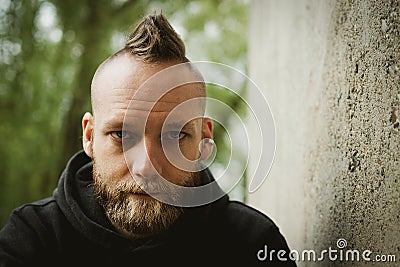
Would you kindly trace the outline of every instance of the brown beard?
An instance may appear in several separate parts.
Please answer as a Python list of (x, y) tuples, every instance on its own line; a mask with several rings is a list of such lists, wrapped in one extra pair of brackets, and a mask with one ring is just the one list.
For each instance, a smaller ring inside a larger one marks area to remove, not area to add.
[[(170, 205), (153, 198), (149, 197), (144, 198), (140, 197), (133, 197), (132, 194), (145, 194), (145, 191), (132, 179), (113, 182), (112, 177), (103, 177), (98, 171), (95, 159), (93, 157), (93, 168), (94, 190), (101, 206), (103, 207), (108, 218), (114, 226), (122, 233), (131, 238), (144, 238), (158, 234), (168, 229), (179, 217), (183, 212), (183, 208)], [(141, 185), (149, 192), (168, 192), (168, 196), (175, 200), (179, 199), (180, 195), (164, 184), (160, 183), (148, 183)], [(197, 173), (189, 173), (187, 177), (181, 180), (185, 181), (183, 185), (188, 186), (199, 185), (200, 175)]]

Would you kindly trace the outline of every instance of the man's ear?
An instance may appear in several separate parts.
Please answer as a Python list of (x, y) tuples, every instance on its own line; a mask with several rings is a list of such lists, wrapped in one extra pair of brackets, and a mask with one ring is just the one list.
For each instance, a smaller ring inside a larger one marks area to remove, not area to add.
[(94, 124), (92, 113), (86, 112), (83, 117), (82, 120), (83, 137), (82, 140), (83, 144), (83, 148), (86, 154), (91, 158), (93, 157), (92, 145), (93, 139), (92, 141), (92, 136)]
[(207, 160), (211, 154), (213, 149), (214, 144), (213, 137), (213, 127), (212, 120), (209, 118), (203, 118), (203, 125), (202, 134), (203, 138), (202, 143), (201, 160)]

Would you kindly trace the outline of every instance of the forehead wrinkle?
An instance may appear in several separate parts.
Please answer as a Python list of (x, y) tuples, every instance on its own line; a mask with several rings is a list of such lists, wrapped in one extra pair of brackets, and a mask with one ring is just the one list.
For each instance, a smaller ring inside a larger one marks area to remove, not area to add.
[(160, 100), (163, 98), (159, 98), (161, 99), (156, 101), (152, 100), (138, 99), (133, 98), (132, 97), (131, 102), (142, 102), (157, 103), (155, 104), (162, 103), (174, 103), (172, 104), (181, 103), (185, 101), (170, 101)]
[(118, 111), (116, 110), (121, 110), (127, 114), (137, 111), (141, 111), (149, 113), (154, 113), (152, 112), (159, 113), (169, 113), (174, 109), (171, 109), (171, 107), (162, 106), (158, 105), (150, 105), (149, 107), (143, 106), (137, 106), (133, 107), (129, 105), (127, 108), (127, 103), (119, 102), (117, 103), (113, 103), (111, 110), (113, 110)]
[(150, 112), (148, 109), (136, 109), (138, 108), (133, 109), (129, 108), (130, 109), (125, 108), (115, 107), (111, 109), (114, 110), (124, 110), (122, 111), (126, 112), (125, 116), (136, 117), (138, 117), (138, 115), (136, 115), (131, 112), (128, 111), (143, 112), (146, 114), (159, 113), (165, 113), (169, 114), (170, 112), (170, 110), (165, 111), (163, 110), (156, 110), (152, 109)]
[(113, 101), (111, 108), (113, 110), (123, 110), (127, 112), (128, 113), (136, 111), (158, 112), (164, 112), (169, 113), (173, 111), (181, 102), (170, 102), (160, 101), (156, 103), (149, 101), (132, 101), (128, 102), (124, 101)]
[[(150, 104), (154, 106), (161, 104), (178, 104), (183, 103), (183, 102), (188, 99), (182, 99), (177, 96), (175, 101), (174, 99), (171, 100), (166, 100), (163, 95), (158, 99), (149, 99), (137, 98), (134, 93), (132, 94), (126, 92), (126, 90), (122, 89), (113, 89), (117, 91), (117, 92), (117, 93), (113, 93), (111, 96), (111, 102), (117, 104), (122, 104), (126, 106), (129, 105), (130, 107), (134, 107), (137, 105), (141, 106), (142, 105), (146, 105)], [(124, 92), (118, 93), (119, 90), (120, 91), (121, 91), (124, 90)], [(132, 89), (131, 91), (137, 91)], [(150, 96), (145, 96), (148, 97)]]
[[(117, 93), (112, 95), (112, 98), (116, 99), (115, 102), (121, 102), (125, 101), (134, 102), (157, 103), (173, 103), (173, 104), (177, 103), (181, 103), (185, 101), (186, 100), (194, 98), (192, 97), (185, 97), (182, 99), (179, 98), (179, 96), (175, 96), (176, 100), (167, 100), (164, 98), (168, 97), (167, 95), (168, 92), (163, 95), (162, 95), (157, 99), (147, 99), (136, 95), (137, 90), (133, 89), (126, 89), (135, 92), (131, 94), (125, 92)], [(124, 89), (115, 89), (113, 90), (123, 91), (127, 91)], [(151, 96), (144, 96), (148, 98)], [(170, 96), (169, 96), (170, 99), (172, 97)]]
[(111, 101), (114, 103), (124, 103), (129, 102), (132, 98), (136, 91), (135, 89), (112, 89), (111, 94)]

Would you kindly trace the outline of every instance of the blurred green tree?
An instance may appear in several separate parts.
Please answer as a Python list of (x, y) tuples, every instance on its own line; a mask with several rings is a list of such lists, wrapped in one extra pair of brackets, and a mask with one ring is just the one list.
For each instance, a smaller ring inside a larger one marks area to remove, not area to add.
[[(246, 72), (247, 14), (247, 1), (239, 0), (207, 1), (190, 1), (186, 0), (168, 1), (122, 0), (90, 0), (74, 1), (52, 0), (10, 0), (0, 2), (0, 128), (3, 138), (0, 143), (0, 226), (4, 224), (13, 208), (21, 204), (51, 195), (61, 173), (68, 159), (81, 148), (81, 118), (84, 112), (90, 109), (90, 83), (96, 67), (108, 56), (121, 48), (126, 36), (139, 19), (149, 13), (162, 11), (178, 30), (187, 45), (188, 57), (192, 60), (208, 60), (226, 63)], [(221, 146), (217, 160), (222, 161), (226, 143), (222, 138), (224, 129), (216, 127), (215, 131), (216, 139), (220, 138)], [(227, 95), (225, 100), (238, 111), (243, 104), (236, 95)]]

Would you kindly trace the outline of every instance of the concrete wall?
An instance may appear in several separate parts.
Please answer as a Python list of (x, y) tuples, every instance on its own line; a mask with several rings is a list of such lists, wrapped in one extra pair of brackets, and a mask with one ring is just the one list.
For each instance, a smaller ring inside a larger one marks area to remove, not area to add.
[[(275, 119), (277, 136), (275, 160), (269, 176), (260, 189), (249, 196), (249, 203), (267, 213), (277, 223), (292, 249), (314, 249), (318, 251), (331, 247), (337, 249), (336, 243), (339, 238), (347, 239), (347, 249), (371, 250), (374, 254), (395, 254), (400, 265), (400, 82), (400, 1), (323, 1), (315, 0), (295, 1), (252, 1), (250, 12), (249, 68), (250, 76), (263, 91), (270, 104)], [(350, 262), (328, 261), (323, 263), (299, 262), (299, 266), (366, 266), (365, 262)], [(258, 101), (252, 97), (249, 91), (249, 101)], [(396, 266), (386, 263), (378, 266)], [(249, 169), (254, 169), (256, 164), (251, 164)]]

